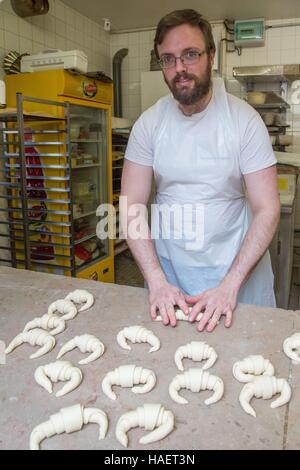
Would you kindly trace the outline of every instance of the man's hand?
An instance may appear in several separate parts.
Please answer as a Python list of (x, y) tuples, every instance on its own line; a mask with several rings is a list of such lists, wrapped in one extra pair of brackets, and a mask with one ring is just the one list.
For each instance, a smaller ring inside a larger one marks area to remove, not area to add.
[(189, 314), (189, 309), (184, 296), (180, 289), (170, 284), (166, 281), (159, 281), (149, 284), (149, 289), (150, 311), (152, 319), (155, 320), (158, 314), (160, 314), (164, 325), (170, 324), (172, 327), (176, 327), (176, 321), (174, 305), (179, 306), (182, 311), (187, 315)]
[(203, 316), (197, 327), (198, 331), (202, 331), (206, 328), (206, 332), (212, 332), (219, 322), (221, 316), (225, 314), (225, 327), (230, 327), (231, 325), (233, 312), (237, 303), (237, 296), (238, 290), (230, 287), (222, 283), (216, 288), (210, 289), (196, 296), (184, 296), (187, 303), (194, 304), (189, 315), (189, 321), (193, 322), (199, 313), (203, 311)]

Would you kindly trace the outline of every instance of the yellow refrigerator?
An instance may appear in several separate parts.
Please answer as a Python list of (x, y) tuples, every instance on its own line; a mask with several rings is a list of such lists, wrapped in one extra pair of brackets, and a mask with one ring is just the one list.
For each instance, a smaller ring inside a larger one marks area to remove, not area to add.
[[(64, 70), (50, 70), (31, 73), (22, 73), (6, 77), (7, 99), (7, 106), (15, 110), (17, 97), (23, 97), (23, 107), (24, 155), (26, 176), (25, 199), (27, 227), (27, 249), (30, 269), (114, 283), (114, 257), (111, 225), (112, 219), (109, 209), (112, 205), (112, 173), (111, 136), (112, 84)], [(15, 242), (15, 267), (24, 267), (25, 245), (21, 242)], [(15, 160), (10, 166), (16, 168)], [(7, 155), (16, 155), (12, 152)]]

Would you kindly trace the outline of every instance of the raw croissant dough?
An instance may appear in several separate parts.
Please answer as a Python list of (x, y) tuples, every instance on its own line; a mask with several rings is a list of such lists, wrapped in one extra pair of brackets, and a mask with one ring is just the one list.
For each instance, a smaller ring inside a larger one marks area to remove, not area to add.
[[(116, 400), (116, 394), (111, 390), (112, 385), (118, 385), (124, 387), (131, 387), (132, 392), (137, 393), (146, 393), (152, 390), (155, 385), (156, 381), (156, 377), (153, 371), (139, 367), (135, 365), (124, 365), (119, 367), (114, 370), (107, 373), (102, 382), (102, 390), (107, 396), (113, 400)], [(137, 386), (133, 387), (133, 386), (141, 383), (145, 385), (141, 386)]]
[(33, 329), (38, 327), (39, 328), (46, 330), (50, 330), (49, 333), (53, 336), (54, 336), (60, 333), (65, 330), (66, 326), (66, 323), (64, 319), (55, 315), (44, 314), (42, 317), (37, 317), (32, 320), (26, 324), (23, 331), (26, 332)]
[(160, 342), (158, 338), (153, 334), (153, 332), (139, 325), (136, 325), (125, 328), (118, 333), (117, 337), (117, 341), (120, 346), (125, 349), (131, 350), (131, 347), (127, 344), (126, 339), (130, 340), (134, 343), (148, 342), (152, 347), (149, 352), (157, 351), (160, 347)]
[[(56, 312), (63, 314), (62, 319), (67, 320), (74, 319), (78, 312), (81, 312), (88, 309), (92, 306), (94, 302), (94, 298), (92, 294), (85, 290), (81, 289), (76, 290), (71, 292), (63, 299), (59, 299), (51, 304), (48, 308), (48, 314), (52, 315)], [(78, 310), (74, 303), (78, 304), (82, 304)]]
[(28, 332), (23, 332), (17, 335), (11, 342), (5, 351), (7, 354), (14, 350), (18, 346), (26, 342), (33, 346), (37, 345), (42, 346), (38, 351), (30, 356), (31, 360), (32, 359), (39, 357), (45, 354), (53, 349), (56, 343), (55, 338), (50, 334), (44, 330), (39, 328), (36, 328)]
[(56, 434), (69, 433), (80, 430), (84, 424), (90, 423), (96, 423), (100, 425), (99, 440), (104, 438), (107, 432), (108, 426), (108, 422), (107, 415), (102, 410), (95, 408), (84, 408), (80, 403), (66, 408), (62, 408), (58, 413), (51, 415), (49, 420), (35, 427), (30, 436), (30, 450), (39, 450), (40, 442), (47, 437), (48, 438)]
[(287, 338), (285, 340), (283, 344), (283, 349), (286, 355), (290, 358), (291, 358), (294, 364), (300, 364), (300, 333), (298, 332)]
[(182, 388), (186, 388), (194, 392), (198, 392), (202, 390), (213, 390), (214, 394), (209, 398), (205, 400), (205, 404), (209, 405), (218, 401), (222, 398), (224, 391), (224, 384), (221, 378), (211, 374), (210, 373), (199, 368), (194, 368), (188, 370), (182, 374), (176, 376), (172, 381), (169, 386), (169, 393), (172, 399), (176, 402), (182, 404), (186, 404), (189, 402), (178, 394), (178, 392)]
[(213, 366), (217, 358), (217, 355), (215, 350), (205, 342), (197, 341), (193, 341), (183, 346), (181, 346), (175, 351), (174, 359), (178, 369), (182, 371), (184, 370), (182, 363), (182, 358), (188, 358), (194, 361), (201, 361), (204, 359), (209, 359), (203, 367), (203, 371)]
[[(180, 309), (175, 309), (175, 314), (176, 320), (181, 321), (188, 321), (188, 315), (187, 315)], [(200, 321), (203, 316), (203, 313), (199, 313), (196, 318), (195, 321)], [(156, 319), (153, 321), (162, 321), (162, 319), (161, 315), (157, 315)], [(189, 307), (189, 311), (191, 311), (192, 307)]]
[(82, 379), (82, 373), (80, 369), (76, 367), (72, 366), (71, 362), (65, 361), (57, 361), (37, 368), (34, 375), (36, 382), (44, 388), (50, 393), (52, 393), (52, 382), (65, 381), (69, 381), (61, 390), (57, 392), (55, 396), (58, 397), (62, 396), (70, 392), (76, 388), (81, 383)]
[(57, 312), (61, 314), (63, 314), (60, 318), (67, 320), (74, 319), (78, 312), (76, 307), (70, 300), (60, 299), (59, 299), (54, 302), (48, 307), (48, 314), (51, 315), (55, 314)]
[(271, 408), (275, 408), (281, 406), (285, 404), (290, 401), (291, 395), (291, 387), (285, 379), (267, 376), (258, 376), (251, 382), (245, 384), (240, 394), (239, 399), (241, 405), (245, 412), (255, 417), (257, 416), (253, 408), (251, 407), (250, 402), (253, 396), (257, 398), (270, 399), (274, 394), (280, 393), (280, 396), (276, 400), (271, 403)]
[(170, 410), (166, 410), (161, 404), (144, 404), (144, 405), (122, 415), (118, 421), (116, 427), (116, 437), (123, 446), (127, 447), (128, 441), (127, 433), (131, 428), (139, 426), (151, 431), (153, 431), (144, 436), (138, 441), (142, 444), (148, 444), (162, 439), (168, 435), (174, 428), (174, 415)]
[(79, 364), (83, 365), (91, 362), (103, 355), (105, 348), (102, 342), (97, 338), (93, 335), (89, 334), (83, 334), (85, 335), (76, 336), (65, 344), (60, 350), (57, 356), (57, 360), (61, 357), (66, 353), (72, 350), (76, 347), (78, 347), (82, 353), (89, 352), (93, 352), (88, 357), (79, 361)]
[(273, 376), (275, 372), (273, 366), (269, 360), (264, 358), (262, 355), (251, 355), (241, 361), (236, 362), (233, 366), (233, 374), (235, 378), (239, 381), (243, 383), (251, 382), (256, 376), (264, 375), (265, 376)]
[(93, 295), (86, 290), (82, 289), (76, 289), (76, 290), (69, 293), (65, 298), (65, 300), (69, 300), (76, 304), (83, 304), (78, 310), (79, 313), (88, 309), (92, 306), (94, 302), (94, 298)]

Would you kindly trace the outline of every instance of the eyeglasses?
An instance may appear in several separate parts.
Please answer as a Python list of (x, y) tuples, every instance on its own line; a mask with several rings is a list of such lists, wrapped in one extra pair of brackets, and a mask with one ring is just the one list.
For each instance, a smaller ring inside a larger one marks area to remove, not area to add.
[(188, 51), (177, 57), (171, 54), (166, 54), (161, 57), (158, 61), (158, 64), (162, 67), (160, 68), (166, 69), (171, 68), (176, 66), (176, 62), (179, 58), (180, 59), (183, 65), (192, 65), (200, 61), (200, 57), (201, 57), (208, 51), (204, 50), (200, 52), (195, 50), (188, 50)]

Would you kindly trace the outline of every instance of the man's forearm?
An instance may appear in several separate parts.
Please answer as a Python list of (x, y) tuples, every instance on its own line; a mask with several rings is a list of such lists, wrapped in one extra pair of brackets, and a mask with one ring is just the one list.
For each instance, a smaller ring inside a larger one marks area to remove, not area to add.
[(127, 242), (130, 249), (145, 279), (150, 287), (153, 282), (165, 281), (166, 279), (161, 267), (155, 251), (153, 243), (151, 239), (150, 231), (148, 228), (148, 238), (133, 239), (129, 237), (127, 238)]
[(251, 225), (246, 235), (241, 247), (230, 268), (223, 282), (228, 285), (239, 290), (243, 283), (246, 281), (250, 274), (269, 246), (274, 236), (279, 219), (278, 210), (274, 209), (271, 213), (268, 211), (262, 211), (255, 215)]

